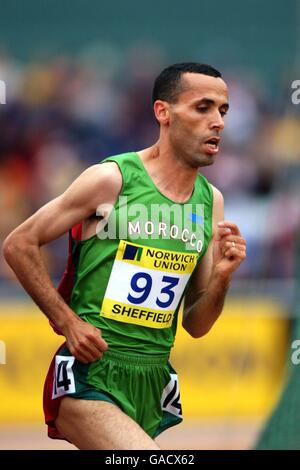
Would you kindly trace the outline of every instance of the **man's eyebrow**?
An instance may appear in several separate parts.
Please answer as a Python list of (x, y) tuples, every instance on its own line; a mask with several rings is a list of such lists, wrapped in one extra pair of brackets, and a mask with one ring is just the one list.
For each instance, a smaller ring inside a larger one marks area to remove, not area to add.
[[(197, 100), (195, 104), (199, 105), (200, 104), (205, 104), (209, 105), (217, 103), (215, 101), (215, 100), (208, 98), (205, 97), (200, 100)], [(229, 104), (228, 102), (224, 102), (218, 107), (221, 108), (225, 108), (225, 109), (227, 112), (229, 108)]]

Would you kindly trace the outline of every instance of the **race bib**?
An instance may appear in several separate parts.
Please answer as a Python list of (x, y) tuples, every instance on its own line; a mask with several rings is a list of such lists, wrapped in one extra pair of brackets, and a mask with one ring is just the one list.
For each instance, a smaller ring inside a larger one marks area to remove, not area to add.
[(107, 318), (122, 322), (130, 323), (153, 328), (167, 328), (171, 326), (175, 311), (181, 298), (189, 278), (197, 263), (198, 255), (191, 253), (185, 253), (159, 249), (135, 244), (122, 240), (121, 239), (116, 255), (102, 305), (100, 315)]

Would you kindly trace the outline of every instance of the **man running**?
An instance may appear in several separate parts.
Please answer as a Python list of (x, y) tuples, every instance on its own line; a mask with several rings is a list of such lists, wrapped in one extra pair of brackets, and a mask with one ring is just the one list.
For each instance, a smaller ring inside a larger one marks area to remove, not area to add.
[[(220, 315), (231, 276), (246, 256), (246, 245), (236, 224), (224, 220), (223, 197), (199, 172), (199, 168), (212, 164), (217, 156), (225, 115), (229, 108), (227, 88), (219, 72), (210, 66), (197, 63), (174, 64), (162, 71), (155, 81), (153, 92), (153, 106), (155, 117), (160, 127), (159, 140), (149, 148), (108, 158), (84, 171), (64, 193), (44, 206), (9, 235), (4, 244), (4, 255), (25, 289), (48, 318), (56, 331), (65, 336), (66, 341), (56, 354), (49, 369), (44, 392), (44, 409), (50, 437), (66, 439), (81, 449), (159, 449), (154, 439), (160, 432), (182, 420), (179, 390), (177, 376), (168, 359), (175, 338), (179, 308), (183, 305), (183, 326), (191, 336), (197, 338), (206, 334)], [(67, 270), (57, 291), (52, 284), (41, 257), (40, 248), (68, 231), (70, 235), (70, 250)]]

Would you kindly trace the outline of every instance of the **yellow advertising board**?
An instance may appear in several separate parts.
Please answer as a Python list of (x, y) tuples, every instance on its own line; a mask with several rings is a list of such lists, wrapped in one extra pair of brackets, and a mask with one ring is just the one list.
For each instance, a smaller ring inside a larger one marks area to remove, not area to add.
[(208, 334), (201, 338), (195, 339), (188, 335), (182, 327), (178, 329), (176, 344), (171, 356), (172, 363), (179, 375), (184, 417), (196, 418), (200, 417), (204, 418), (234, 416), (262, 417), (269, 412), (278, 396), (283, 377), (288, 345), (289, 327), (286, 315), (281, 305), (271, 300), (255, 298), (240, 299), (234, 300), (230, 299), (227, 303), (221, 316)]
[(42, 402), (43, 383), (54, 352), (65, 339), (53, 333), (48, 321), (39, 310), (30, 304), (11, 304), (1, 305), (0, 314), (0, 338), (6, 345), (6, 364), (0, 365), (0, 423), (11, 422), (15, 423), (40, 421), (43, 419)]
[[(209, 334), (199, 339), (192, 339), (179, 324), (177, 340), (170, 360), (179, 374), (184, 415), (188, 418), (209, 418), (229, 416), (263, 416), (268, 412), (277, 396), (282, 377), (288, 338), (288, 325), (282, 314), (282, 307), (276, 303), (260, 299), (251, 299), (228, 300), (224, 313)], [(9, 303), (0, 307), (0, 340), (5, 349), (5, 363), (0, 363), (0, 423), (26, 423), (42, 421), (42, 395), (44, 379), (54, 352), (65, 339), (52, 332), (47, 320), (32, 304), (18, 303)]]

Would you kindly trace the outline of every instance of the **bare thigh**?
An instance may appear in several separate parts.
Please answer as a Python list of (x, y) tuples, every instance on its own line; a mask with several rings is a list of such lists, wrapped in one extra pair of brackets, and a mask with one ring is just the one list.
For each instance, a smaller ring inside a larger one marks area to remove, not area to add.
[(70, 397), (64, 397), (61, 402), (58, 416), (55, 423), (59, 431), (71, 442), (80, 449), (91, 450), (134, 450), (145, 449), (156, 450), (160, 448), (157, 445), (143, 430), (138, 424), (124, 413), (116, 406), (110, 403), (103, 401), (74, 399)]

